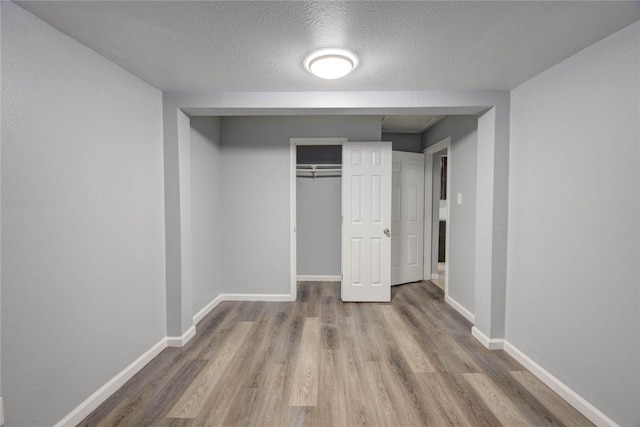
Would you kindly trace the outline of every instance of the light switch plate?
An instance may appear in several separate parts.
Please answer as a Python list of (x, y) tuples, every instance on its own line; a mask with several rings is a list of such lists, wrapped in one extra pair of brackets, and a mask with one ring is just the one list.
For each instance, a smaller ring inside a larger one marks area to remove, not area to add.
[(462, 193), (457, 193), (457, 204), (460, 205), (462, 204)]

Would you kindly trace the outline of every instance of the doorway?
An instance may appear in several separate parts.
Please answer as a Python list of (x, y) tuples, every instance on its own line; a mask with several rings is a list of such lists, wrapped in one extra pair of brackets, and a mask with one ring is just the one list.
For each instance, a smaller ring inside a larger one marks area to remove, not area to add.
[(348, 140), (345, 138), (290, 138), (291, 174), (290, 178), (291, 208), (291, 277), (290, 290), (291, 300), (297, 299), (297, 281), (340, 281), (342, 272), (340, 260), (341, 242), (341, 188), (342, 144)]
[[(342, 266), (334, 271), (308, 269), (309, 264), (305, 261), (311, 258), (326, 261), (329, 257), (318, 256), (319, 247), (309, 251), (309, 246), (300, 241), (300, 237), (309, 241), (314, 241), (313, 233), (298, 227), (305, 227), (304, 220), (299, 220), (300, 206), (298, 202), (300, 185), (322, 187), (329, 182), (326, 178), (335, 178), (341, 175), (342, 158), (330, 153), (334, 147), (334, 153), (341, 153), (343, 144), (347, 143), (347, 138), (290, 138), (291, 175), (290, 179), (291, 191), (291, 265), (291, 278), (290, 289), (291, 301), (296, 299), (298, 281), (342, 281)], [(423, 185), (417, 187), (421, 197), (415, 197), (414, 204), (423, 208), (416, 211), (424, 218), (424, 225), (418, 234), (422, 237), (420, 243), (420, 250), (405, 254), (408, 261), (413, 260), (416, 256), (420, 265), (421, 276), (415, 280), (391, 282), (397, 284), (419, 280), (432, 281), (446, 292), (447, 286), (449, 251), (449, 202), (451, 169), (450, 138), (445, 139), (425, 149), (419, 156), (423, 157), (424, 165), (420, 162), (418, 166), (424, 170)], [(318, 238), (324, 238), (323, 226), (316, 223), (313, 228)], [(391, 268), (393, 269), (393, 257), (401, 252), (392, 240), (392, 257)], [(334, 254), (339, 256), (342, 249), (339, 244), (334, 246)], [(398, 230), (395, 223), (391, 230)], [(407, 158), (411, 163), (416, 158)], [(336, 211), (342, 211), (339, 204)], [(338, 192), (337, 199), (342, 195)], [(341, 233), (337, 240), (341, 239)]]
[(431, 281), (443, 290), (447, 295), (447, 287), (449, 272), (449, 247), (450, 223), (449, 206), (450, 202), (451, 162), (450, 136), (429, 147), (424, 150), (425, 160), (425, 214), (424, 265), (424, 280)]
[[(297, 259), (303, 255), (298, 249), (300, 243), (299, 236), (303, 230), (298, 230), (298, 172), (318, 182), (321, 177), (321, 165), (317, 163), (308, 163), (302, 164), (298, 162), (299, 148), (303, 146), (341, 145), (341, 164), (327, 165), (327, 171), (336, 172), (340, 167), (341, 177), (341, 187), (340, 191), (341, 203), (339, 221), (341, 246), (335, 251), (341, 255), (340, 276), (331, 276), (333, 281), (341, 281), (341, 297), (343, 301), (373, 301), (386, 302), (390, 301), (391, 207), (391, 177), (392, 157), (391, 142), (375, 141), (348, 141), (344, 138), (291, 138), (290, 143), (290, 195), (291, 234), (290, 247), (290, 272), (291, 276), (290, 291), (290, 300), (296, 300), (298, 279), (330, 281), (321, 275), (322, 279), (311, 276), (299, 276), (298, 271), (300, 264)], [(325, 237), (322, 227), (314, 223), (315, 228), (319, 230), (318, 236)]]

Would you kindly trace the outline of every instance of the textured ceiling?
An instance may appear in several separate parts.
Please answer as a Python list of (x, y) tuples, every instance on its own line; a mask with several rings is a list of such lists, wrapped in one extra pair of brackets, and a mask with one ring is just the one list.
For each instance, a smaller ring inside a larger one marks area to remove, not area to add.
[[(163, 91), (418, 90), (512, 89), (532, 76), (612, 33), (640, 19), (640, 2), (277, 2), (97, 1), (28, 1), (17, 4)], [(360, 64), (351, 75), (336, 81), (324, 81), (311, 76), (303, 67), (304, 58), (316, 48), (347, 48), (359, 56)]]

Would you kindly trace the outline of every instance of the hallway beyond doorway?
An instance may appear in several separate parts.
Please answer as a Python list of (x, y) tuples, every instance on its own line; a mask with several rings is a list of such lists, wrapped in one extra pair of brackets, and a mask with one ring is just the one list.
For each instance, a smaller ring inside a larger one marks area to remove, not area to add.
[(439, 262), (438, 265), (438, 278), (431, 278), (433, 279), (429, 280), (442, 290), (444, 291), (445, 285), (445, 263), (443, 262)]

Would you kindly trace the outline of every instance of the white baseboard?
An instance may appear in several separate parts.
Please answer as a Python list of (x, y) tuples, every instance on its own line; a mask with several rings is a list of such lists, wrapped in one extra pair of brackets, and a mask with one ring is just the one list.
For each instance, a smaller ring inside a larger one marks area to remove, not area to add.
[(339, 275), (298, 275), (296, 278), (297, 281), (320, 281), (337, 282), (341, 282), (343, 278)]
[(431, 275), (431, 279), (439, 279), (439, 274), (437, 273), (432, 273)]
[[(275, 302), (284, 301), (291, 301), (290, 294), (236, 294), (224, 293), (219, 295), (193, 316), (193, 322), (195, 326), (199, 322), (217, 306), (224, 301), (277, 301)], [(182, 337), (178, 337), (175, 339), (182, 339)], [(334, 277), (332, 276), (322, 276), (325, 277)]]
[(585, 399), (510, 343), (504, 339), (491, 339), (474, 326), (472, 329), (472, 335), (482, 343), (487, 348), (491, 350), (496, 350), (503, 349), (511, 356), (583, 415), (598, 427), (619, 427), (618, 425)]
[(193, 324), (195, 325), (198, 323), (208, 314), (219, 304), (223, 301), (223, 296), (224, 295), (220, 294), (204, 307), (193, 316)]
[(539, 365), (525, 354), (507, 341), (504, 341), (504, 350), (550, 388), (570, 404), (577, 410), (597, 426), (602, 427), (618, 427), (618, 425), (585, 399), (578, 394), (545, 369)]
[(453, 308), (470, 322), (475, 324), (475, 317), (473, 313), (472, 313), (459, 303), (447, 294), (445, 294), (445, 302), (449, 304)]
[(505, 341), (504, 339), (492, 339), (487, 336), (483, 333), (475, 326), (472, 329), (472, 335), (485, 346), (488, 350), (500, 350), (504, 349)]
[[(164, 337), (127, 367), (106, 383), (57, 423), (53, 427), (72, 427), (78, 424), (113, 394), (163, 350), (167, 347), (182, 347), (197, 333), (195, 324), (201, 320), (222, 301), (290, 301), (290, 294), (220, 294), (194, 316), (194, 324), (180, 337)], [(0, 396), (0, 426), (4, 421), (4, 414), (2, 400)]]
[(110, 380), (57, 423), (53, 427), (72, 427), (78, 424), (114, 393), (162, 351), (167, 345), (167, 338), (162, 338), (159, 342), (154, 345), (132, 363)]
[(227, 293), (222, 295), (223, 301), (269, 301), (274, 302), (287, 301), (291, 301), (290, 294), (235, 294)]
[[(503, 349), (511, 356), (592, 422), (599, 427), (619, 427), (617, 424), (573, 390), (510, 343), (503, 339), (491, 339), (474, 326), (471, 334), (487, 348), (493, 350)], [(180, 337), (167, 337), (163, 338), (95, 392), (57, 423), (53, 427), (71, 427), (77, 425), (153, 359), (167, 346), (180, 347), (187, 343), (196, 334), (196, 328), (194, 324)], [(202, 319), (222, 301), (290, 301), (290, 294), (221, 294), (208, 304), (194, 316), (194, 323)], [(446, 296), (445, 301), (471, 322), (475, 316), (450, 297)], [(4, 424), (4, 409), (2, 397), (0, 397), (0, 426)]]
[(168, 347), (183, 347), (190, 339), (194, 337), (196, 333), (196, 328), (193, 324), (182, 336), (176, 337), (166, 337)]

